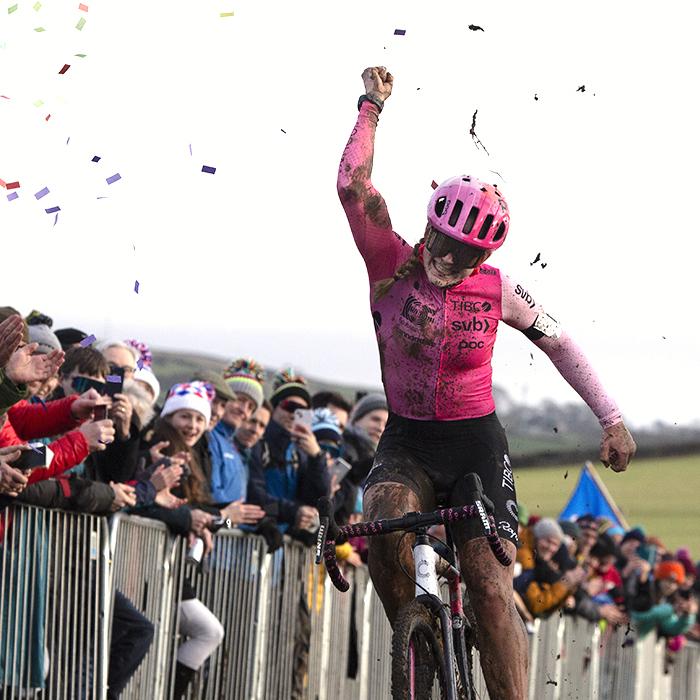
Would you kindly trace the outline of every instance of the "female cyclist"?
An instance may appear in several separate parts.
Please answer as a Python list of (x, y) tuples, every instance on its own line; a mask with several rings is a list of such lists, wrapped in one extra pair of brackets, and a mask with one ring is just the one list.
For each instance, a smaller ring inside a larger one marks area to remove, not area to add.
[[(393, 518), (413, 510), (432, 511), (439, 505), (464, 505), (468, 500), (462, 477), (469, 472), (479, 473), (486, 492), (496, 506), (496, 520), (505, 548), (514, 560), (517, 537), (517, 500), (505, 434), (495, 414), (491, 386), (491, 356), (499, 320), (521, 331), (551, 359), (559, 371), (595, 413), (603, 429), (601, 460), (616, 471), (624, 471), (636, 449), (615, 402), (606, 394), (590, 364), (575, 343), (529, 294), (496, 268), (483, 264), (506, 239), (509, 225), (508, 206), (498, 189), (468, 175), (451, 178), (436, 188), (429, 202), (425, 235), (413, 248), (394, 232), (384, 200), (371, 183), (375, 131), (384, 102), (392, 94), (393, 78), (384, 67), (369, 67), (362, 74), (366, 92), (360, 99), (358, 118), (341, 160), (338, 178), (338, 192), (358, 248), (367, 266), (371, 289), (371, 306), (390, 414), (364, 492), (364, 519)], [(455, 531), (463, 573), (478, 625), (480, 659), (491, 699), (524, 700), (527, 696), (528, 648), (525, 630), (513, 604), (512, 571), (498, 564), (473, 520)], [(413, 598), (413, 585), (394, 562), (398, 534), (371, 539), (369, 565), (372, 579), (392, 625), (401, 606)], [(407, 538), (400, 553), (408, 570), (412, 569)]]

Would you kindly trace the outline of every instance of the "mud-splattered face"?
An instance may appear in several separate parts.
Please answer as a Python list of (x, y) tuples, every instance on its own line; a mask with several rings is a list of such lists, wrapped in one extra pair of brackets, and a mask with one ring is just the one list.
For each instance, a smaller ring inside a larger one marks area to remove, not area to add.
[[(426, 273), (430, 282), (437, 287), (449, 287), (457, 284), (470, 275), (474, 269), (473, 267), (465, 268), (461, 268), (456, 264), (452, 253), (448, 253), (441, 257), (433, 257), (427, 247), (423, 249), (423, 262)], [(489, 256), (491, 252), (485, 252), (485, 258), (480, 263), (485, 261)]]

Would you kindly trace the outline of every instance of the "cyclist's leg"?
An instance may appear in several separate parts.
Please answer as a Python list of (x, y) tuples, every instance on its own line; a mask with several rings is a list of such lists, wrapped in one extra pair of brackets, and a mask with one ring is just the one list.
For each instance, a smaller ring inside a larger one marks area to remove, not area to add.
[[(408, 461), (404, 455), (384, 453), (377, 461), (368, 479), (363, 499), (364, 520), (373, 520), (400, 517), (405, 513), (418, 510), (426, 512), (436, 509), (433, 485), (420, 469), (407, 466)], [(381, 600), (388, 618), (393, 627), (399, 608), (413, 599), (415, 591), (414, 584), (402, 572), (397, 560), (397, 549), (402, 533), (394, 533), (369, 538), (368, 565), (373, 584)], [(412, 576), (414, 569), (411, 548), (415, 537), (411, 535), (404, 537), (400, 551), (401, 563)]]

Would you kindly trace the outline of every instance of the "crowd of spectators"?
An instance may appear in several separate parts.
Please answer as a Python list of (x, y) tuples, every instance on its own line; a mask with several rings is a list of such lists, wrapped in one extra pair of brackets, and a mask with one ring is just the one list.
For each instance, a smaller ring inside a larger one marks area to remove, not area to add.
[[(284, 533), (312, 547), (319, 524), (316, 503), (321, 496), (331, 496), (339, 525), (362, 518), (362, 489), (389, 414), (382, 394), (359, 396), (353, 405), (338, 393), (323, 390), (311, 396), (306, 380), (287, 367), (273, 376), (268, 399), (264, 396), (265, 370), (251, 358), (238, 358), (219, 373), (200, 373), (168, 389), (161, 406), (161, 386), (152, 369), (152, 355), (147, 345), (133, 340), (100, 342), (73, 328), (53, 331), (51, 319), (35, 311), (24, 320), (12, 307), (0, 308), (0, 508), (15, 502), (106, 515), (120, 510), (164, 521), (173, 533), (184, 536), (203, 561), (213, 547), (212, 533), (221, 527), (238, 527), (263, 535), (271, 552), (281, 547)], [(519, 546), (513, 584), (517, 608), (528, 626), (537, 618), (562, 612), (611, 626), (629, 625), (638, 639), (653, 632), (668, 639), (669, 656), (678, 651), (687, 639), (699, 640), (697, 570), (686, 548), (673, 553), (639, 527), (628, 530), (587, 514), (572, 522), (531, 515), (519, 505)], [(225, 630), (187, 582), (179, 606), (179, 629), (186, 639), (177, 652), (174, 698), (184, 697), (195, 673), (222, 641)], [(155, 628), (123, 595), (116, 590), (108, 685), (110, 698), (117, 698), (147, 653)], [(366, 560), (366, 543), (360, 538), (338, 547), (338, 559), (354, 567)], [(46, 467), (27, 470), (19, 467), (22, 454), (41, 444), (46, 447)], [(306, 602), (301, 598), (299, 627), (303, 630)], [(11, 523), (0, 519), (0, 542)], [(294, 663), (303, 674), (303, 652)]]
[[(134, 340), (99, 341), (72, 327), (53, 332), (51, 318), (33, 311), (25, 320), (11, 307), (0, 308), (0, 508), (17, 503), (106, 515), (122, 511), (164, 521), (172, 532), (187, 538), (193, 558), (204, 561), (213, 546), (212, 533), (222, 527), (239, 527), (262, 535), (273, 552), (281, 546), (284, 533), (312, 547), (320, 521), (316, 505), (321, 496), (332, 496), (342, 523), (361, 514), (361, 490), (389, 413), (383, 395), (361, 396), (354, 407), (338, 393), (323, 391), (311, 396), (306, 380), (287, 367), (274, 375), (269, 399), (264, 398), (264, 369), (250, 357), (235, 360), (218, 374), (200, 373), (170, 388), (160, 405), (161, 386), (153, 371), (150, 348)], [(221, 624), (199, 599), (187, 580), (179, 604), (179, 630), (185, 640), (177, 651), (174, 698), (184, 698), (194, 676), (225, 636)], [(108, 677), (108, 698), (117, 698), (147, 653), (154, 636), (154, 626), (120, 591), (115, 592)], [(365, 546), (359, 542), (346, 545), (339, 554), (348, 565), (361, 565)], [(45, 454), (43, 468), (23, 469), (21, 455), (31, 450)], [(305, 660), (302, 652), (294, 663), (303, 674)], [(0, 520), (0, 540), (12, 523)], [(306, 602), (300, 600), (300, 619)]]

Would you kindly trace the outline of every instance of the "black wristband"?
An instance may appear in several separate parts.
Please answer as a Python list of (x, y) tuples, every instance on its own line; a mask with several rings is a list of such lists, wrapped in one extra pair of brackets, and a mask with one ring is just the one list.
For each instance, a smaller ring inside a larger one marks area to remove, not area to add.
[(362, 103), (368, 101), (374, 104), (378, 109), (379, 113), (381, 113), (383, 109), (384, 105), (384, 101), (380, 98), (375, 95), (371, 94), (365, 94), (359, 97), (358, 104), (358, 111), (360, 110)]

